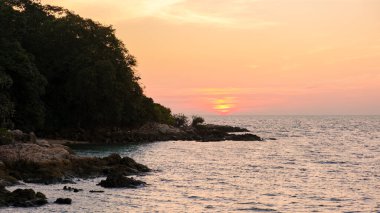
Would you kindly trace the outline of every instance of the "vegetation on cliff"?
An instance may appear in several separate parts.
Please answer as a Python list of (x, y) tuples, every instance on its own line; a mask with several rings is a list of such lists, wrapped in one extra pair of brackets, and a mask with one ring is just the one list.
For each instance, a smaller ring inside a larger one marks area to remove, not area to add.
[(110, 26), (106, 26), (89, 19), (85, 19), (70, 11), (59, 7), (43, 5), (36, 0), (1, 0), (0, 6), (0, 127), (7, 128), (16, 128), (28, 131), (54, 131), (62, 129), (81, 129), (123, 127), (131, 127), (151, 121), (163, 123), (174, 123), (170, 109), (156, 103), (150, 98), (144, 95), (138, 76), (135, 71), (136, 61), (123, 44), (115, 35), (114, 29)]

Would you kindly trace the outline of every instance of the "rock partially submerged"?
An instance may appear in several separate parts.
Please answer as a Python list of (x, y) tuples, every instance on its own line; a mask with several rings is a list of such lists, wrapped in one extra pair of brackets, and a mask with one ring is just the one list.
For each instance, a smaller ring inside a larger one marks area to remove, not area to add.
[(259, 136), (252, 134), (231, 134), (226, 137), (227, 140), (238, 141), (262, 141), (262, 140)]
[(102, 180), (98, 185), (99, 185), (106, 188), (135, 188), (139, 186), (145, 185), (146, 183), (142, 181), (134, 179), (135, 178), (129, 178), (120, 173), (115, 173), (117, 174), (111, 174), (107, 176), (106, 180)]
[[(261, 140), (263, 139), (256, 135), (249, 133), (248, 134), (249, 130), (244, 128), (236, 127), (221, 125), (205, 124), (207, 125), (199, 125), (193, 130), (194, 134), (198, 136), (197, 141), (207, 142), (208, 141), (224, 141), (228, 140), (235, 141), (263, 141)], [(242, 134), (237, 134), (239, 133), (244, 133)]]
[(78, 192), (83, 191), (83, 189), (80, 189), (68, 186), (64, 186), (63, 189), (63, 190), (77, 193)]
[(57, 204), (70, 205), (72, 203), (72, 199), (70, 198), (57, 198), (55, 202), (53, 202)]
[(4, 187), (0, 186), (0, 207), (14, 206), (15, 207), (34, 207), (43, 205), (48, 203), (45, 195), (39, 192), (36, 193), (34, 190), (30, 189), (16, 189), (15, 191), (11, 192), (5, 189)]
[(0, 187), (3, 186), (10, 186), (16, 184), (18, 182), (17, 179), (9, 175), (9, 172), (5, 164), (1, 161), (0, 162)]

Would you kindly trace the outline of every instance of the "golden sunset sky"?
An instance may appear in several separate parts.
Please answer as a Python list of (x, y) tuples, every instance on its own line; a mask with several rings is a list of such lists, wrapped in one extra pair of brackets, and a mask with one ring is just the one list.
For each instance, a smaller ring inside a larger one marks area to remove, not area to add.
[(142, 78), (141, 82), (145, 87), (146, 94), (176, 112), (183, 112), (187, 114), (380, 114), (380, 0), (106, 0), (42, 0), (43, 3), (62, 6), (80, 15), (114, 27), (117, 35), (138, 60), (137, 72)]

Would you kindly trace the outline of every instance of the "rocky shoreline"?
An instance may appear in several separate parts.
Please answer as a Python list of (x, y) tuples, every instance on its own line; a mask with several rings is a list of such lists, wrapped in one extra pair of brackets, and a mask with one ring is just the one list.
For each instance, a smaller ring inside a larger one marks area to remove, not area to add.
[[(73, 183), (74, 178), (84, 178), (107, 177), (106, 179), (101, 181), (98, 185), (107, 188), (134, 188), (139, 186), (143, 186), (147, 183), (126, 176), (142, 174), (151, 171), (148, 167), (139, 163), (128, 157), (122, 157), (117, 154), (111, 154), (110, 156), (101, 158), (95, 157), (84, 157), (78, 156), (67, 146), (56, 143), (50, 143), (49, 140), (37, 139), (34, 133), (24, 133), (19, 130), (12, 130), (0, 135), (0, 207), (12, 206), (17, 207), (33, 207), (43, 205), (47, 203), (46, 196), (39, 192), (35, 192), (31, 189), (18, 189), (12, 192), (8, 191), (5, 187), (15, 185), (22, 181), (28, 183), (53, 184), (58, 183)], [(88, 132), (81, 134), (81, 141), (88, 141), (89, 143), (124, 144), (135, 142), (145, 142), (175, 140), (216, 141), (228, 140), (251, 141), (263, 141), (260, 137), (252, 134), (246, 129), (235, 127), (215, 125), (199, 125), (195, 127), (177, 128), (165, 124), (149, 123), (136, 130), (126, 131), (117, 130), (104, 132), (98, 131), (92, 134)], [(55, 203), (60, 204), (71, 204), (71, 198), (58, 198)], [(81, 189), (71, 189), (75, 192)], [(94, 193), (102, 193), (99, 191), (94, 191)]]
[[(0, 207), (5, 207), (9, 206), (18, 207), (34, 207), (46, 204), (47, 202), (46, 196), (40, 192), (35, 192), (31, 189), (18, 189), (12, 192), (8, 191), (5, 187), (15, 185), (22, 181), (28, 183), (53, 184), (58, 183), (73, 183), (74, 178), (88, 178), (103, 177), (107, 176), (107, 179), (100, 182), (99, 185), (106, 187), (121, 187), (125, 188), (134, 187), (144, 183), (138, 180), (125, 177), (145, 173), (151, 171), (148, 167), (136, 162), (132, 158), (126, 157), (122, 157), (117, 154), (112, 154), (107, 157), (102, 158), (94, 157), (85, 157), (77, 156), (69, 147), (58, 144), (51, 144), (45, 140), (39, 140), (35, 138), (34, 134), (27, 134), (17, 131), (10, 134), (13, 138), (12, 144), (0, 145)], [(55, 203), (60, 204), (71, 204), (71, 198), (58, 198)], [(74, 192), (79, 190), (74, 188)]]
[(244, 128), (236, 127), (225, 125), (201, 124), (194, 126), (174, 127), (166, 124), (154, 123), (148, 123), (137, 129), (106, 129), (84, 130), (66, 130), (59, 133), (55, 133), (45, 134), (44, 136), (53, 140), (66, 140), (69, 144), (74, 142), (72, 141), (78, 141), (99, 144), (122, 144), (146, 142), (167, 141), (189, 141), (210, 142), (231, 140), (232, 141), (264, 141), (261, 137), (251, 133), (248, 129)]

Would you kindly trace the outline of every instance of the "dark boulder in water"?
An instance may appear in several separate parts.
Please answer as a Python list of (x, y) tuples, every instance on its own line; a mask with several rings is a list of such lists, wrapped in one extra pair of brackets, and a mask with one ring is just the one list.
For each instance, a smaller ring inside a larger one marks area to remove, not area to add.
[(68, 198), (60, 198), (56, 199), (55, 203), (58, 204), (70, 205), (72, 203), (72, 199)]
[(124, 165), (133, 170), (134, 173), (143, 172), (147, 172), (151, 171), (148, 167), (142, 164), (138, 163), (134, 160), (131, 158), (127, 157), (123, 157), (118, 163), (122, 165)]
[(63, 190), (68, 191), (72, 192), (70, 191), (72, 191), (76, 193), (82, 191), (83, 191), (83, 189), (79, 189), (72, 187), (68, 186), (64, 186), (63, 189)]
[(247, 133), (249, 134), (229, 134), (226, 138), (227, 140), (240, 141), (262, 141), (262, 139), (258, 136), (253, 134)]
[(106, 188), (135, 188), (142, 185), (145, 185), (146, 183), (142, 181), (131, 178), (126, 177), (120, 173), (115, 173), (117, 174), (112, 174), (107, 176), (106, 180), (102, 180), (98, 185), (99, 185)]
[(4, 206), (25, 207), (35, 207), (43, 205), (48, 203), (45, 195), (39, 192), (36, 193), (34, 190), (30, 189), (16, 189), (15, 191), (11, 192), (7, 190), (3, 187), (0, 187), (0, 207)]

